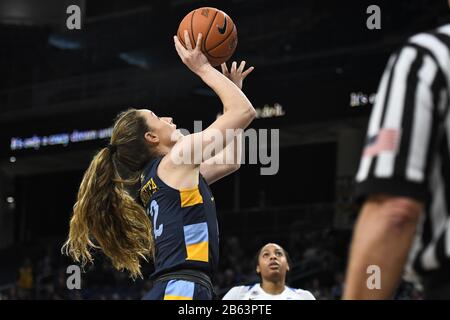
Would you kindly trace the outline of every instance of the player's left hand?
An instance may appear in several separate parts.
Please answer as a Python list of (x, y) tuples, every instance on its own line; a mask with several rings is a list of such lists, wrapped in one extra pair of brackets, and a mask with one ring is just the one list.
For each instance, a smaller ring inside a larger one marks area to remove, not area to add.
[(244, 71), (246, 61), (242, 61), (239, 66), (239, 68), (237, 68), (237, 62), (235, 61), (234, 60), (231, 66), (231, 70), (229, 71), (227, 66), (226, 63), (221, 63), (222, 73), (228, 78), (237, 86), (242, 90), (243, 82), (244, 79), (254, 70), (253, 66)]

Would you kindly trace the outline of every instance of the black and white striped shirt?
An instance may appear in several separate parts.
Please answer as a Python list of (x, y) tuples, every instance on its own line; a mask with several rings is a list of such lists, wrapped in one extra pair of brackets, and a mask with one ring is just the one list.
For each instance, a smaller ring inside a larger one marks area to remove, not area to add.
[(412, 198), (424, 203), (424, 210), (414, 243), (411, 250), (407, 270), (419, 275), (423, 275), (446, 268), (450, 272), (450, 124), (449, 106), (450, 88), (450, 24), (439, 28), (432, 32), (422, 33), (411, 37), (406, 44), (391, 56), (379, 85), (376, 102), (372, 111), (367, 134), (367, 138), (356, 179), (356, 196), (360, 199), (369, 195), (379, 193)]

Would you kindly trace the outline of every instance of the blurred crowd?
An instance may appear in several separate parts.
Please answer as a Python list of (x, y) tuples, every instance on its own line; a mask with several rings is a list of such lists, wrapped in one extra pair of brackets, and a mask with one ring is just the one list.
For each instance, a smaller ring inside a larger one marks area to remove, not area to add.
[[(61, 255), (58, 244), (49, 245), (42, 251), (32, 257), (25, 257), (17, 271), (15, 279), (10, 285), (0, 286), (0, 299), (33, 299), (44, 300), (77, 299), (112, 300), (140, 299), (152, 286), (152, 281), (148, 279), (151, 272), (151, 265), (144, 265), (143, 269), (144, 279), (138, 279), (134, 281), (128, 277), (127, 273), (114, 270), (108, 260), (101, 256), (97, 256), (94, 264), (86, 268), (85, 272), (81, 274), (81, 288), (69, 290), (67, 284), (68, 278), (67, 267), (73, 263), (67, 258)], [(285, 248), (290, 256), (292, 264), (287, 281), (289, 286), (309, 290), (319, 300), (340, 299), (343, 291), (346, 254), (348, 245), (349, 235), (330, 230), (304, 233), (291, 232), (280, 239), (279, 244)], [(261, 246), (268, 242), (278, 242), (262, 236), (242, 237), (230, 236), (223, 240), (221, 251), (220, 267), (213, 280), (218, 298), (222, 297), (231, 287), (238, 285), (248, 285), (256, 283), (259, 279), (255, 271), (256, 265), (256, 253)], [(396, 299), (422, 299), (422, 292), (409, 283), (402, 282), (397, 293)]]

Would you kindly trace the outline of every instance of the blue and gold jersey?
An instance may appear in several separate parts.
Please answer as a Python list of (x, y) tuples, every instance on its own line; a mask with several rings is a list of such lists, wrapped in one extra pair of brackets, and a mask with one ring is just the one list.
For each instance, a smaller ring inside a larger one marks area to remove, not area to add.
[(204, 178), (200, 175), (198, 187), (189, 189), (177, 190), (165, 184), (157, 175), (157, 169), (162, 157), (151, 160), (141, 176), (141, 183), (140, 198), (147, 211), (152, 222), (156, 250), (155, 255), (155, 271), (152, 275), (153, 278), (165, 273), (181, 269), (190, 269), (199, 270), (212, 275), (218, 263), (219, 247), (219, 236), (217, 218), (214, 199), (210, 189)]

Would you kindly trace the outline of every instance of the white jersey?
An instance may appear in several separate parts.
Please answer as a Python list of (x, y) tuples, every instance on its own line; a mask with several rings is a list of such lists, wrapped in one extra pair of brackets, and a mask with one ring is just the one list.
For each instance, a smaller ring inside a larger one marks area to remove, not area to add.
[(234, 287), (228, 291), (226, 295), (223, 298), (223, 300), (315, 300), (315, 297), (308, 291), (300, 289), (294, 289), (286, 286), (283, 292), (279, 294), (275, 295), (270, 294), (265, 292), (261, 287), (259, 283), (252, 286), (240, 286)]

